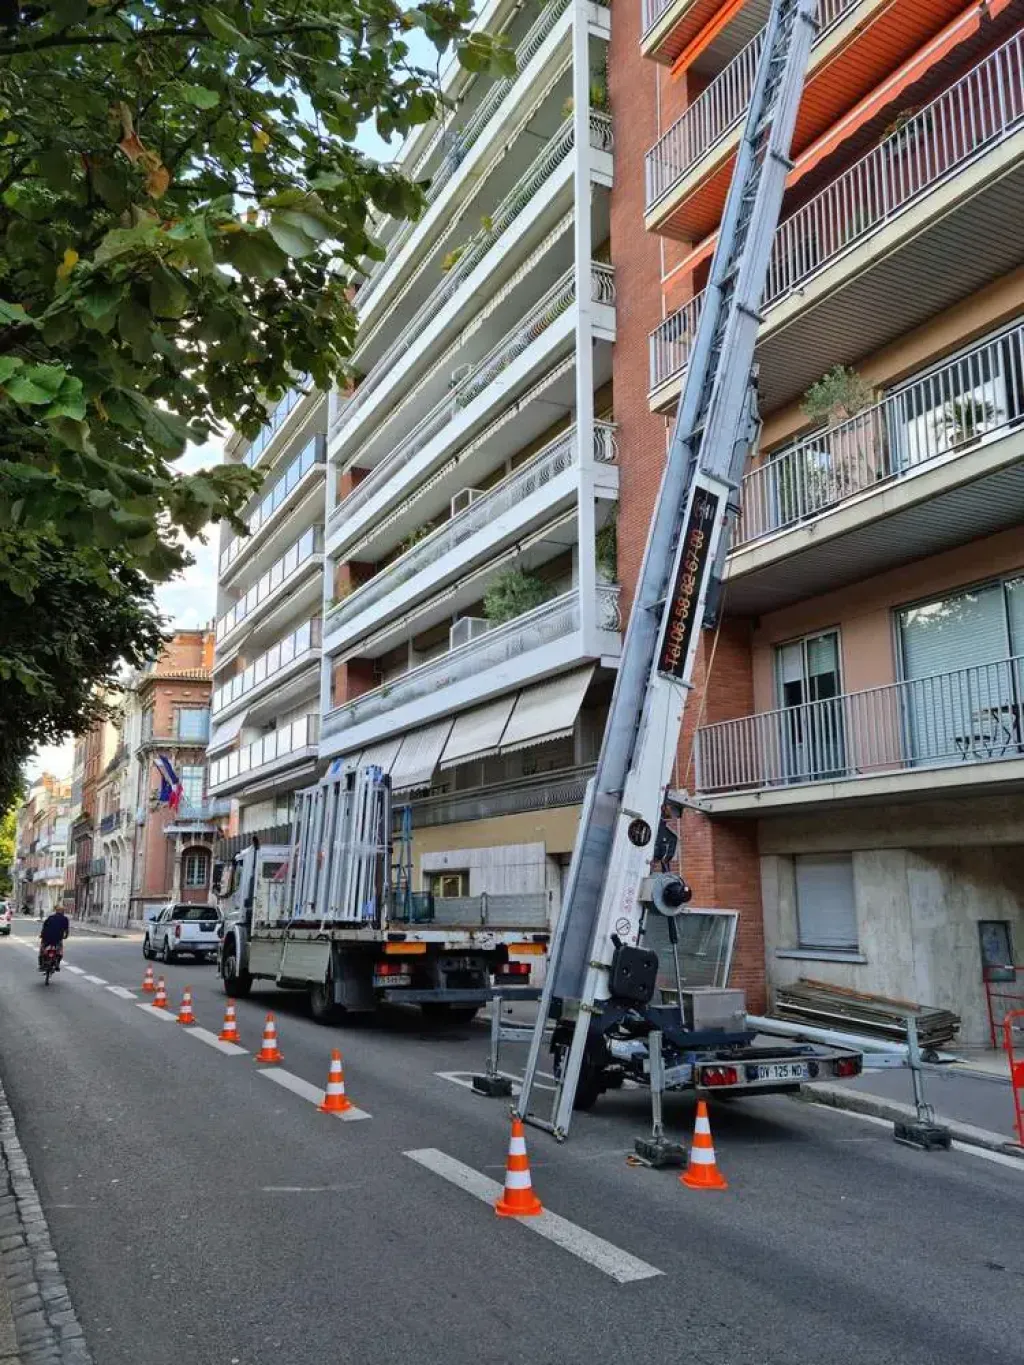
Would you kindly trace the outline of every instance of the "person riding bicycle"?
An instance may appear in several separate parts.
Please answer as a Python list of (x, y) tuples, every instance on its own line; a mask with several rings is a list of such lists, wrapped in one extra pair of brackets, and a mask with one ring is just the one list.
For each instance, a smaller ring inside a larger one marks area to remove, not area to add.
[(61, 957), (63, 952), (62, 943), (68, 936), (70, 928), (68, 917), (61, 910), (55, 910), (44, 920), (40, 932), (39, 965), (41, 970), (43, 963), (43, 950), (48, 947), (56, 947)]

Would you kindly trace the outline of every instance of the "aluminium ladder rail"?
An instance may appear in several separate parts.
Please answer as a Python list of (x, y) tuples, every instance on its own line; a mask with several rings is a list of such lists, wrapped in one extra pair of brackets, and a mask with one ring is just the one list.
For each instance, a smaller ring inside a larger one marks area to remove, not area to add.
[[(780, 216), (792, 138), (814, 31), (817, 0), (773, 0), (758, 68), (672, 438), (650, 530), (595, 776), (588, 785), (563, 904), (551, 945), (548, 971), (517, 1108), (519, 1116), (563, 1139), (567, 1136), (591, 1019), (610, 996), (609, 972), (616, 947), (639, 945), (644, 917), (639, 898), (674, 761), (701, 631), (715, 613), (731, 525), (737, 513), (739, 484), (758, 429), (754, 353), (773, 236)], [(548, 1120), (529, 1112), (546, 1022), (553, 999), (577, 1018)]]

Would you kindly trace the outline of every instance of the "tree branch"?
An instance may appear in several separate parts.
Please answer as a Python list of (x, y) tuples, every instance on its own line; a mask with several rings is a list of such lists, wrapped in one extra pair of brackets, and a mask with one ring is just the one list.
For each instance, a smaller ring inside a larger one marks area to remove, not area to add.
[[(41, 37), (36, 42), (0, 46), (0, 56), (14, 56), (29, 55), (46, 49), (116, 44), (124, 45), (124, 38), (110, 33), (96, 33), (70, 36), (63, 32)], [(305, 33), (337, 34), (337, 25), (318, 23), (297, 23), (254, 30), (242, 38), (260, 39), (290, 36)], [(199, 41), (209, 40), (218, 41), (205, 27), (183, 26), (166, 26), (162, 28), (135, 30), (136, 39), (187, 38)]]

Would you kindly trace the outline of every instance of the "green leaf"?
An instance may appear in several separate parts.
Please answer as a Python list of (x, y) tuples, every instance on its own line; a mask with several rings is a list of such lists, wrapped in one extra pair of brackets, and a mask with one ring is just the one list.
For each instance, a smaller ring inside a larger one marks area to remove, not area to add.
[(291, 216), (285, 213), (276, 213), (271, 215), (268, 230), (275, 243), (289, 256), (301, 258), (315, 252), (317, 245), (317, 240), (303, 231), (302, 227), (289, 220)]
[(0, 385), (6, 384), (7, 380), (20, 368), (24, 365), (24, 361), (19, 357), (8, 355), (0, 355)]
[(242, 274), (266, 281), (277, 278), (287, 265), (287, 256), (265, 229), (247, 229), (241, 232), (227, 235), (222, 241), (222, 249), (227, 260)]
[(211, 8), (202, 8), (199, 12), (204, 24), (211, 35), (227, 45), (240, 51), (247, 50), (249, 45), (245, 36), (217, 11)]
[(155, 268), (150, 281), (149, 297), (151, 308), (158, 317), (176, 319), (182, 316), (188, 306), (189, 300), (189, 293), (179, 273), (161, 264)]
[(202, 85), (182, 85), (180, 88), (183, 99), (190, 105), (203, 110), (208, 110), (217, 106), (220, 102), (220, 96), (219, 92)]
[(121, 306), (118, 312), (117, 323), (119, 335), (131, 346), (134, 358), (143, 362), (151, 358), (154, 352), (152, 335), (153, 327), (153, 318), (151, 313), (129, 297)]
[(20, 304), (13, 304), (0, 300), (0, 323), (10, 325), (19, 325), (30, 324), (34, 326), (38, 326), (37, 322), (30, 316)]
[(52, 188), (59, 191), (69, 191), (74, 185), (75, 180), (73, 164), (67, 152), (62, 147), (52, 147), (40, 153), (36, 158), (36, 164), (43, 179)]

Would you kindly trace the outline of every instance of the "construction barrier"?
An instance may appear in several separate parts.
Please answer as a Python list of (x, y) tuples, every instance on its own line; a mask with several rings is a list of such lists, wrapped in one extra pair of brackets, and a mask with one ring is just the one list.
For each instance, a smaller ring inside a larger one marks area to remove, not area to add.
[(1006, 1016), (1003, 1023), (1004, 1043), (1010, 1066), (1011, 1090), (1013, 1095), (1017, 1136), (1017, 1142), (1024, 1148), (1024, 1009), (1010, 1011)]

